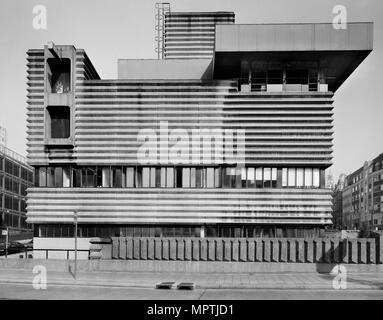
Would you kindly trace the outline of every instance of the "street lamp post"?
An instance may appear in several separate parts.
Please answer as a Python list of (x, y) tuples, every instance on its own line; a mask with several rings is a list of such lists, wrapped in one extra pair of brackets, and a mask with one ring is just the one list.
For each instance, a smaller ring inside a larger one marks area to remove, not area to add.
[(74, 277), (76, 280), (77, 274), (77, 236), (78, 230), (77, 215), (77, 211), (74, 211), (74, 218), (75, 240), (75, 253), (74, 270)]

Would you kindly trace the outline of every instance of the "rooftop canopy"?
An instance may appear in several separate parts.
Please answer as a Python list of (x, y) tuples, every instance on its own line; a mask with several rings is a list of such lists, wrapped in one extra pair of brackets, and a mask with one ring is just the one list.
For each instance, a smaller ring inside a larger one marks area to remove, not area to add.
[(331, 91), (336, 91), (339, 87), (373, 49), (373, 23), (348, 23), (345, 29), (337, 29), (330, 23), (276, 24), (255, 24), (251, 25), (235, 24), (216, 25), (214, 68), (214, 77), (219, 79), (226, 78), (240, 78), (243, 71), (243, 63), (245, 62), (251, 66), (255, 64), (257, 69), (268, 68), (272, 69), (289, 67), (302, 68), (311, 68), (315, 66), (323, 71), (326, 83)]

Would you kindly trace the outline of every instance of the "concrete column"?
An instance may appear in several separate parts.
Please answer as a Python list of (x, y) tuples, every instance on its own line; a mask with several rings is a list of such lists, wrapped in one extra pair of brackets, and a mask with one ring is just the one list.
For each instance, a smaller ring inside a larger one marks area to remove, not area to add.
[(118, 238), (118, 249), (119, 253), (118, 258), (120, 259), (124, 259), (124, 261), (127, 257), (126, 256), (126, 239), (122, 237)]
[(183, 261), (184, 259), (184, 253), (185, 249), (184, 240), (182, 239), (177, 239), (177, 260)]
[(259, 262), (263, 262), (263, 245), (262, 238), (261, 240), (260, 238), (256, 240), (256, 261)]
[(348, 244), (348, 239), (342, 239), (341, 243), (342, 245), (342, 257), (341, 262), (345, 263), (349, 263)]
[(206, 239), (200, 239), (200, 260), (203, 261), (207, 261), (208, 248), (208, 244)]
[(214, 261), (216, 260), (215, 247), (215, 242), (217, 242), (213, 239), (208, 239), (208, 257), (207, 257), (209, 261)]
[(311, 239), (309, 239), (305, 241), (307, 248), (307, 255), (306, 260), (307, 262), (312, 263), (314, 262), (314, 254), (313, 256), (314, 248), (314, 241)]
[(239, 259), (239, 243), (237, 239), (233, 239), (235, 240), (232, 240), (232, 261), (238, 261)]
[(292, 262), (296, 262), (296, 241), (293, 239), (291, 239), (288, 241), (289, 245), (289, 261)]
[(113, 237), (112, 240), (112, 258), (114, 259), (118, 259), (119, 257), (119, 243), (118, 238)]
[(281, 239), (280, 242), (280, 262), (286, 262), (288, 261), (287, 252), (287, 239)]
[(192, 258), (192, 243), (191, 239), (185, 239), (185, 254), (184, 258), (186, 261), (190, 261)]
[(298, 262), (302, 262), (301, 263), (305, 262), (305, 254), (304, 241), (303, 239), (299, 239), (298, 242)]
[(154, 260), (155, 244), (155, 243), (153, 238), (149, 238), (148, 240), (147, 257), (148, 260)]
[(316, 253), (315, 254), (315, 262), (323, 262), (324, 258), (323, 253), (323, 240), (321, 239), (316, 239), (315, 242)]
[(272, 261), (274, 262), (278, 262), (279, 260), (279, 243), (278, 239), (273, 239), (272, 241), (271, 239), (272, 251)]
[(363, 264), (367, 263), (367, 246), (366, 239), (358, 239), (358, 246), (360, 246), (360, 263), (364, 263)]
[(350, 238), (349, 243), (351, 246), (351, 254), (350, 261), (353, 263), (358, 263), (358, 243), (357, 239), (351, 239)]
[(162, 260), (162, 239), (160, 238), (156, 238), (155, 241), (155, 252), (154, 256), (156, 260)]
[(140, 238), (135, 238), (131, 239), (133, 240), (133, 259), (136, 260), (140, 260)]
[(200, 240), (198, 239), (192, 239), (192, 260), (195, 261), (199, 261), (200, 259)]
[(140, 241), (140, 259), (145, 260), (147, 260), (147, 243), (148, 239), (146, 238), (141, 238)]
[(172, 260), (176, 260), (177, 258), (177, 244), (176, 239), (170, 239), (169, 252), (169, 259)]
[(247, 243), (247, 257), (248, 261), (253, 262), (255, 261), (255, 241), (253, 240), (248, 240)]
[(224, 250), (224, 261), (231, 261), (231, 240), (227, 239), (226, 238), (223, 242)]
[(169, 260), (169, 239), (166, 239), (166, 238), (162, 240), (162, 259), (165, 260)]
[(248, 244), (246, 240), (240, 240), (239, 243), (239, 260), (244, 262), (248, 261), (247, 254), (247, 250)]
[(271, 243), (270, 239), (264, 239), (263, 244), (264, 242), (264, 261), (266, 262), (270, 262), (271, 258), (270, 256), (271, 254)]
[(368, 256), (368, 260), (367, 263), (376, 263), (376, 252), (375, 243), (375, 239), (372, 239), (367, 241), (369, 252)]
[(223, 244), (223, 240), (218, 238), (216, 241), (216, 261), (222, 261), (223, 259), (223, 253), (224, 249)]
[(126, 238), (125, 242), (126, 244), (126, 259), (129, 260), (133, 260), (133, 238)]

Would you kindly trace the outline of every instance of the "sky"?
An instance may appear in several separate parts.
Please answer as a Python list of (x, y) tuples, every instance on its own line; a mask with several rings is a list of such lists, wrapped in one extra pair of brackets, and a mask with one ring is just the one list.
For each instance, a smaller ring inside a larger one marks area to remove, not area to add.
[[(41, 48), (49, 41), (53, 41), (57, 44), (71, 44), (78, 48), (85, 49), (102, 79), (110, 79), (117, 78), (117, 58), (156, 58), (155, 47), (155, 1), (148, 0), (0, 0), (0, 126), (6, 127), (9, 148), (23, 155), (26, 155), (26, 51), (31, 48)], [(367, 21), (374, 21), (374, 50), (367, 58), (336, 92), (334, 98), (334, 142), (333, 165), (328, 170), (336, 180), (340, 173), (350, 173), (361, 167), (366, 160), (370, 160), (383, 152), (383, 109), (381, 100), (383, 84), (383, 0), (378, 0), (251, 0), (170, 0), (171, 11), (235, 11), (236, 23), (332, 22), (335, 15), (332, 12), (335, 5), (342, 5), (346, 8), (348, 22)], [(32, 9), (37, 5), (44, 5), (47, 10), (47, 29), (34, 30), (32, 22), (35, 16)]]

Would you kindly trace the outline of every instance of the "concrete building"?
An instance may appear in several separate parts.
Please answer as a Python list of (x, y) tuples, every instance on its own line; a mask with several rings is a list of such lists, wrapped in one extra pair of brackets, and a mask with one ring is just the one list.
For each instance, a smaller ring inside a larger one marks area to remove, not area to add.
[(33, 226), (26, 224), (26, 201), (27, 189), (33, 186), (33, 168), (26, 164), (26, 159), (13, 151), (5, 147), (0, 145), (0, 230), (9, 227), (11, 234), (26, 232), (30, 232)]
[[(90, 238), (95, 236), (206, 237), (274, 237), (315, 236), (332, 223), (331, 191), (325, 188), (325, 169), (331, 166), (333, 130), (333, 94), (372, 50), (372, 23), (349, 23), (346, 30), (335, 30), (331, 24), (280, 24), (244, 25), (234, 24), (234, 13), (171, 13), (165, 15), (164, 60), (118, 60), (118, 80), (101, 80), (84, 50), (69, 46), (51, 44), (41, 49), (28, 50), (28, 161), (36, 170), (38, 186), (30, 190), (28, 197), (28, 222), (34, 225), (34, 245), (36, 250), (52, 249), (55, 257), (69, 256), (68, 250), (73, 249), (73, 232), (74, 212), (78, 216), (80, 247), (86, 251)], [(196, 35), (206, 22), (210, 40)], [(191, 43), (205, 52), (190, 50)]]
[[(345, 186), (342, 192), (342, 216), (344, 227), (350, 229), (368, 230), (383, 229), (383, 154), (380, 154), (379, 156), (370, 161), (366, 161), (363, 166), (345, 178)], [(334, 199), (337, 203), (336, 208), (340, 207), (339, 201)]]

